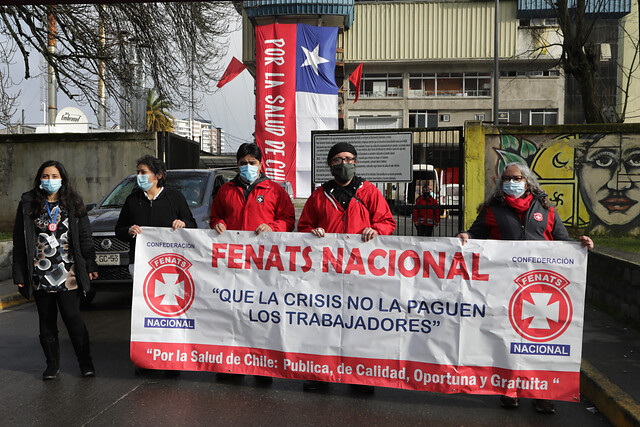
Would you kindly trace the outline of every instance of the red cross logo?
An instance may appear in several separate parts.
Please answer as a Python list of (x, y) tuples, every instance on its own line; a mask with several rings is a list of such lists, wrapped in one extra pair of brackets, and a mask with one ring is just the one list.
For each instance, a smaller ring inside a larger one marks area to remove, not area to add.
[(571, 322), (573, 313), (571, 300), (564, 288), (569, 285), (569, 281), (562, 276), (555, 272), (546, 270), (535, 270), (523, 274), (514, 280), (518, 288), (511, 298), (509, 305), (509, 318), (514, 329), (525, 339), (536, 342), (545, 342), (555, 339), (564, 333)]
[(157, 256), (149, 261), (152, 269), (145, 278), (143, 294), (148, 307), (158, 314), (167, 317), (174, 317), (186, 312), (194, 301), (195, 293), (195, 288), (193, 280), (188, 270), (193, 265), (186, 258), (177, 254), (170, 253)]

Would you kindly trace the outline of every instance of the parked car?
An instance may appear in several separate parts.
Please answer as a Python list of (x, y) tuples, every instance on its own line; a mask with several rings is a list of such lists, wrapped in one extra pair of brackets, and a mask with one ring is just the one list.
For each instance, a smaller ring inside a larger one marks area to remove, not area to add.
[[(115, 237), (115, 226), (126, 198), (136, 186), (136, 177), (133, 173), (122, 180), (98, 203), (94, 206), (88, 205), (93, 234), (93, 239), (98, 267), (99, 279), (92, 281), (92, 289), (121, 289), (123, 284), (129, 288), (133, 280), (128, 271), (129, 259), (129, 243)], [(211, 204), (217, 192), (222, 185), (232, 179), (238, 172), (234, 169), (185, 169), (167, 171), (167, 186), (180, 190), (185, 197), (199, 228), (209, 228), (209, 221)], [(89, 303), (95, 295), (94, 291), (86, 299)]]

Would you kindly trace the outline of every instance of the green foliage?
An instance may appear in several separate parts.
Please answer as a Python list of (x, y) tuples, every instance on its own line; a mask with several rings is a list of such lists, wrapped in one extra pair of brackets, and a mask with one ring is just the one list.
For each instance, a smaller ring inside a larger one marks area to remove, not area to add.
[(627, 252), (633, 253), (640, 254), (640, 240), (638, 237), (630, 236), (622, 236), (600, 235), (590, 236), (594, 242), (596, 247), (601, 246), (616, 249)]
[(537, 152), (537, 147), (531, 142), (523, 138), (521, 140), (512, 135), (506, 134), (500, 134), (500, 148), (496, 148), (495, 150), (498, 155), (498, 174), (502, 174), (505, 167), (508, 163), (517, 162), (530, 166)]
[(577, 240), (580, 235), (587, 235), (593, 239), (596, 250), (599, 247), (606, 247), (632, 253), (640, 254), (640, 238), (635, 236), (627, 235), (599, 234), (594, 234), (590, 233), (584, 229), (568, 228), (569, 233), (571, 237)]

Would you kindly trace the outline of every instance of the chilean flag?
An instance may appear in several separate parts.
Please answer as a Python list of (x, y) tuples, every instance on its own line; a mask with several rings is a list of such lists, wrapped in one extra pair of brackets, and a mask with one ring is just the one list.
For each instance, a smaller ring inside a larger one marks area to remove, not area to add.
[(338, 28), (332, 27), (319, 27), (302, 24), (276, 24), (256, 26), (256, 140), (263, 152), (263, 165), (266, 176), (276, 181), (290, 181), (295, 197), (308, 197), (311, 192), (311, 130), (330, 130), (338, 128), (338, 88), (335, 82), (335, 59)]

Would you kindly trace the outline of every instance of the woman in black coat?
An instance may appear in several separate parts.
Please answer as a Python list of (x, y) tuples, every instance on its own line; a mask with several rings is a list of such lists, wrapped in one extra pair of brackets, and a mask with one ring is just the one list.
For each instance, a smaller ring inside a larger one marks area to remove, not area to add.
[(135, 253), (135, 237), (142, 232), (141, 227), (145, 226), (181, 228), (197, 228), (197, 224), (182, 193), (178, 190), (166, 187), (167, 178), (166, 167), (162, 161), (150, 155), (146, 155), (137, 160), (137, 186), (127, 198), (120, 213), (115, 229), (116, 236), (122, 240), (130, 242), (129, 259), (132, 278)]
[(57, 323), (57, 313), (59, 309), (79, 362), (82, 377), (94, 376), (95, 372), (90, 352), (90, 345), (88, 332), (80, 314), (80, 294), (90, 291), (90, 281), (98, 277), (91, 231), (86, 209), (81, 198), (71, 187), (67, 173), (63, 165), (57, 161), (49, 160), (41, 165), (35, 177), (32, 189), (21, 196), (15, 220), (13, 238), (13, 279), (21, 294), (27, 298), (35, 297), (39, 318), (40, 341), (46, 357), (47, 367), (43, 374), (43, 380), (55, 379), (59, 372), (59, 347)]

